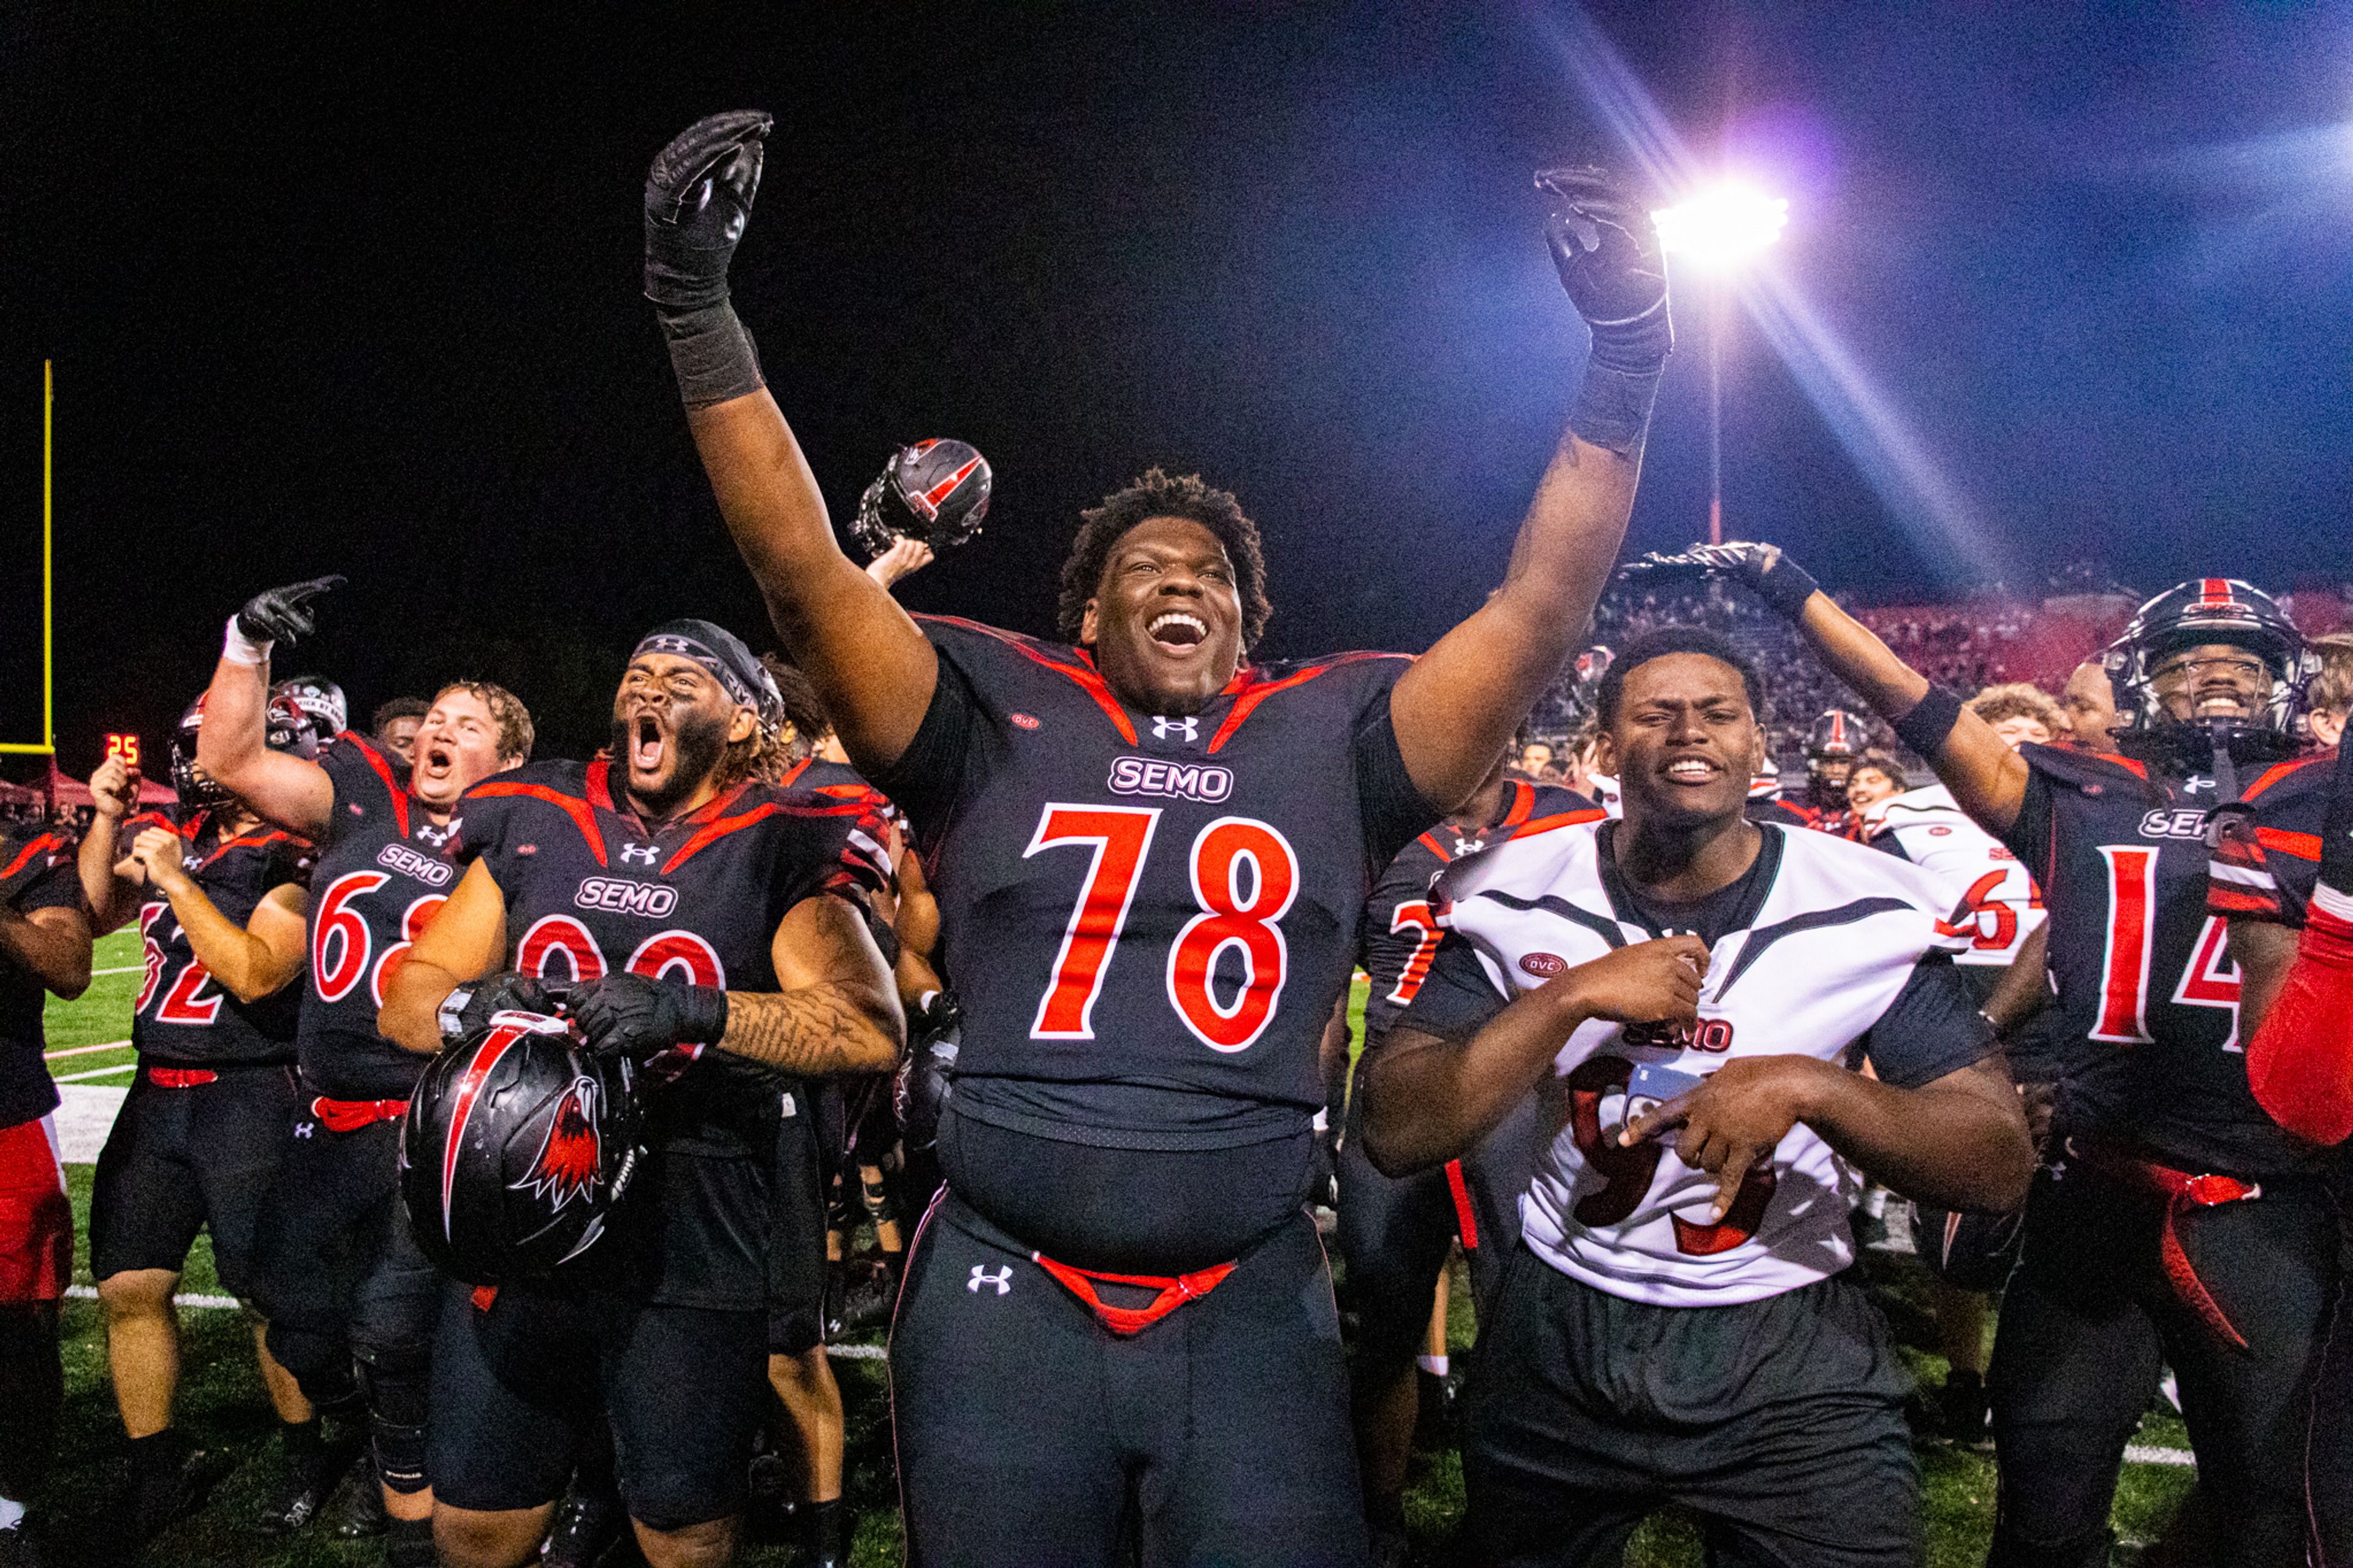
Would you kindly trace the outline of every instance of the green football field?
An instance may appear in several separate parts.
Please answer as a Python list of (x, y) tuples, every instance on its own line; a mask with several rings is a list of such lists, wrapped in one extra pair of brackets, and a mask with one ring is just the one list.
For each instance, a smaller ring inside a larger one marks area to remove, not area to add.
[[(376, 1542), (343, 1543), (314, 1531), (287, 1540), (265, 1535), (248, 1523), (269, 1480), (271, 1418), (254, 1364), (249, 1332), (237, 1310), (188, 1305), (182, 1312), (185, 1340), (179, 1423), (205, 1452), (208, 1487), (200, 1510), (156, 1541), (142, 1562), (198, 1568), (322, 1568), (381, 1563)], [(121, 1439), (107, 1379), (103, 1329), (95, 1301), (81, 1296), (68, 1301), (64, 1319), (68, 1397), (59, 1463), (46, 1497), (48, 1511), (72, 1533), (74, 1521), (100, 1520), (115, 1477)], [(100, 942), (91, 991), (73, 1005), (52, 1001), (47, 1013), (50, 1067), (60, 1081), (117, 1086), (129, 1082), (128, 1025), (140, 978), (136, 932), (121, 931)], [(845, 1356), (835, 1363), (849, 1409), (849, 1495), (860, 1516), (856, 1562), (862, 1568), (897, 1564), (902, 1559), (881, 1363)], [(1993, 1477), (1990, 1452), (1936, 1444), (1919, 1450), (1926, 1496), (1929, 1564), (1949, 1568), (1981, 1563), (1991, 1523)], [(2127, 1556), (2160, 1537), (2191, 1487), (2184, 1431), (2168, 1408), (2146, 1419), (2116, 1500), (2114, 1522)], [(1408, 1522), (1432, 1562), (1440, 1562), (1462, 1507), (1460, 1466), (1451, 1450), (1417, 1454)], [(1912, 1260), (1873, 1253), (1867, 1265), (1923, 1388), (1941, 1383), (1946, 1363), (1916, 1346), (1932, 1343)], [(1640, 1568), (1698, 1568), (1699, 1539), (1686, 1520), (1662, 1515), (1640, 1532), (1627, 1561)], [(89, 1287), (86, 1233), (90, 1167), (69, 1167), (78, 1227), (77, 1283)], [(1454, 1350), (1467, 1348), (1474, 1328), (1458, 1259), (1450, 1322)], [(215, 1292), (207, 1243), (200, 1239), (183, 1281), (184, 1294)], [(791, 1548), (754, 1542), (741, 1561), (766, 1568), (786, 1568), (800, 1560)]]

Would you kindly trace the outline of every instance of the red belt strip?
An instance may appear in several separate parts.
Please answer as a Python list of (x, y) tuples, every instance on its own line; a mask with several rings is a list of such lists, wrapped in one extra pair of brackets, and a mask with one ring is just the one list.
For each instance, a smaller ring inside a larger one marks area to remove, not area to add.
[(1480, 1244), (1476, 1216), (1460, 1159), (1447, 1161), (1443, 1168), (1456, 1214), (1459, 1236), (1465, 1250), (1476, 1250)]
[(217, 1081), (217, 1073), (210, 1069), (151, 1067), (144, 1070), (147, 1080), (156, 1087), (174, 1089), (194, 1088)]
[(406, 1114), (409, 1102), (406, 1100), (351, 1100), (332, 1099), (322, 1096), (314, 1099), (311, 1108), (313, 1115), (331, 1131), (341, 1133), (354, 1131), (377, 1122), (396, 1121)]
[(2177, 1294), (2215, 1333), (2237, 1348), (2245, 1349), (2248, 1343), (2200, 1279), (2178, 1237), (2177, 1218), (2192, 1208), (2209, 1208), (2261, 1197), (2261, 1184), (2221, 1174), (2193, 1174), (2134, 1155), (2096, 1149), (2089, 1156), (2094, 1166), (2121, 1175), (2166, 1200), (2160, 1238), (2160, 1261)]
[[(1222, 1263), (1188, 1274), (1168, 1278), (1087, 1271), (1033, 1252), (1032, 1259), (1092, 1310), (1100, 1321), (1115, 1335), (1132, 1336), (1170, 1314), (1186, 1302), (1204, 1298), (1235, 1269), (1235, 1262)], [(1142, 1308), (1122, 1308), (1103, 1302), (1092, 1287), (1095, 1281), (1158, 1290), (1156, 1298)]]

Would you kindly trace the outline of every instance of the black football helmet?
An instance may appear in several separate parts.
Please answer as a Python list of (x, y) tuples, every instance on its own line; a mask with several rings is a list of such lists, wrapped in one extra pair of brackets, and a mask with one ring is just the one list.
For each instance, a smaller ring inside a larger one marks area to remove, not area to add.
[[(1835, 708), (1824, 711), (1810, 726), (1805, 746), (1810, 799), (1815, 805), (1838, 806), (1845, 803), (1848, 772), (1870, 743), (1869, 721), (1851, 710)], [(1835, 761), (1845, 762), (1847, 768), (1833, 773), (1826, 764)]]
[(322, 743), (330, 741), (348, 729), (348, 701), (339, 685), (322, 677), (310, 675), (287, 678), (272, 686), (272, 697), (286, 696), (310, 718)]
[(908, 1017), (908, 1044), (893, 1080), (893, 1109), (902, 1128), (905, 1148), (915, 1152), (933, 1148), (936, 1142), (941, 1113), (952, 1094), (952, 1079), (960, 1046), (962, 1012), (954, 999), (940, 992), (928, 992), (920, 1000)]
[[(233, 800), (233, 794), (198, 768), (195, 759), (206, 700), (202, 693), (188, 705), (173, 736), (169, 753), (171, 782), (181, 804), (193, 808), (212, 808)], [(317, 736), (307, 715), (288, 700), (272, 695), (266, 715), (265, 742), (271, 749), (311, 761), (318, 751)]]
[(882, 472), (864, 491), (849, 532), (870, 560), (880, 556), (902, 537), (920, 538), (939, 553), (978, 534), (989, 502), (993, 476), (988, 461), (969, 444), (951, 439), (925, 439), (893, 452)]
[[(2192, 579), (2146, 601), (2102, 658), (2125, 725), (2115, 732), (2117, 749), (2127, 756), (2170, 764), (2189, 772), (2285, 759), (2302, 751), (2309, 736), (2307, 693), (2321, 667), (2285, 611), (2269, 595), (2239, 579)], [(2244, 648), (2263, 662), (2273, 676), (2271, 692), (2259, 716), (2252, 719), (2178, 720), (2166, 711), (2155, 689), (2154, 671), (2166, 658), (2183, 648), (2205, 644), (2226, 644)]]
[(1915, 1201), (1911, 1231), (1915, 1253), (1931, 1272), (1958, 1289), (1986, 1292), (2000, 1289), (2008, 1281), (2022, 1251), (2022, 1213), (1990, 1215), (1947, 1210)]
[(403, 1132), (400, 1163), (403, 1197), (420, 1247), (433, 1264), (458, 1279), (481, 1286), (547, 1272), (594, 1247), (641, 1162), (638, 1085), (630, 1064), (587, 1054), (568, 1021), (535, 1013), (503, 1010), (434, 1058), (413, 1092)]

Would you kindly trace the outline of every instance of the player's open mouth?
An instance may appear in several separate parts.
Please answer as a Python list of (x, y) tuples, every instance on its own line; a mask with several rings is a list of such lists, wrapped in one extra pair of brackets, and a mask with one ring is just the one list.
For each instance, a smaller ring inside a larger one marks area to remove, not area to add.
[(665, 752), (665, 742), (659, 724), (652, 715), (639, 715), (632, 725), (628, 763), (633, 772), (650, 773), (659, 770)]
[(1704, 784), (1720, 775), (1723, 770), (1716, 764), (1704, 758), (1687, 757), (1672, 762), (1662, 771), (1672, 783)]
[(1187, 651), (1206, 641), (1208, 632), (1205, 621), (1192, 613), (1171, 611), (1155, 617), (1147, 626), (1147, 635), (1163, 647), (1175, 651)]
[(454, 751), (445, 743), (437, 742), (427, 745), (420, 751), (419, 763), (421, 771), (428, 774), (438, 776), (447, 774), (455, 765)]

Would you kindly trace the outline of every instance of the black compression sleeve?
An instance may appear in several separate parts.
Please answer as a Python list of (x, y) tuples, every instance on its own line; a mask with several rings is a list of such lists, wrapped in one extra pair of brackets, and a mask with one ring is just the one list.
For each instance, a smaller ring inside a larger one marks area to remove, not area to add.
[(1430, 805), (1412, 784), (1398, 746), (1386, 694), (1354, 737), (1353, 749), (1366, 847), (1373, 867), (1385, 868), (1405, 846), (1442, 818), (1444, 814)]
[(1963, 706), (1957, 697), (1947, 688), (1932, 683), (1926, 694), (1891, 726), (1897, 738), (1921, 757), (1933, 760), (1957, 722)]
[(917, 836), (926, 846), (946, 823), (963, 784), (973, 740), (979, 722), (978, 705), (966, 677), (950, 658), (940, 657), (934, 690), (922, 724), (899, 759), (872, 780), (873, 786), (905, 811)]
[(1977, 1006), (1976, 1000), (1948, 954), (1935, 952), (1922, 957), (1898, 997), (1869, 1031), (1866, 1052), (1881, 1080), (1896, 1089), (1915, 1089), (1993, 1055), (1998, 1048), (1993, 1030)]

